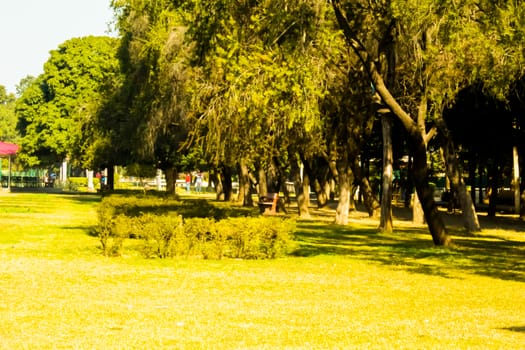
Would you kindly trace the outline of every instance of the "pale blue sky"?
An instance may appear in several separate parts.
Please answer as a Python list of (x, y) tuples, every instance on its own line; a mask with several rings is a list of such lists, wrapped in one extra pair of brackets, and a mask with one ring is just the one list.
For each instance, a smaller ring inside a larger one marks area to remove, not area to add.
[(56, 49), (63, 42), (74, 37), (80, 37), (90, 35), (108, 35), (108, 28), (113, 18), (109, 0), (0, 0), (0, 85), (4, 85), (9, 92), (15, 92), (15, 86), (27, 75), (39, 76), (43, 71), (43, 64), (49, 59), (49, 51)]

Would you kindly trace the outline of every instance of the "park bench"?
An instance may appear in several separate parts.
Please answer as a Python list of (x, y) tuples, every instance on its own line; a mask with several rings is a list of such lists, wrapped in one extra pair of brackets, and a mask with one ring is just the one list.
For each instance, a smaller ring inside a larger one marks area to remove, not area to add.
[(279, 194), (277, 193), (269, 193), (264, 196), (261, 196), (259, 199), (258, 205), (262, 214), (263, 213), (275, 214), (279, 209), (278, 203), (279, 199)]
[(44, 187), (49, 188), (55, 187), (54, 186), (55, 179), (51, 177), (45, 177), (44, 180)]

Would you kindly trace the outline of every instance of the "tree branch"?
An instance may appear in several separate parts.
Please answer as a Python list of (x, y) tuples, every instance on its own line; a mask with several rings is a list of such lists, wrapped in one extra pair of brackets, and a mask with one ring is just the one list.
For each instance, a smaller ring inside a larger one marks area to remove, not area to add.
[(391, 111), (397, 116), (408, 132), (416, 136), (421, 137), (416, 123), (408, 113), (399, 105), (386, 86), (383, 79), (378, 71), (367, 50), (364, 46), (353, 34), (348, 21), (340, 9), (340, 0), (330, 0), (331, 2), (339, 25), (342, 30), (347, 42), (359, 59), (367, 73), (378, 94)]

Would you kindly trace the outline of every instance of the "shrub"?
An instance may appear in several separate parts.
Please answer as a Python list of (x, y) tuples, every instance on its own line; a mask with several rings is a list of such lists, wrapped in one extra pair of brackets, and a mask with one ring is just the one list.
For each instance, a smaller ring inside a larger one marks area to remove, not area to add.
[[(88, 184), (88, 180), (87, 177), (69, 177), (64, 185), (64, 190), (69, 191), (78, 191), (78, 190), (83, 188), (87, 188)], [(100, 187), (100, 180), (94, 176), (93, 181), (93, 185), (95, 189)]]
[(125, 197), (114, 195), (110, 195), (103, 198), (100, 206), (111, 211), (115, 216), (120, 215), (124, 215), (130, 217), (135, 217), (143, 215), (145, 213), (158, 213), (165, 212), (167, 209), (165, 203), (160, 199), (156, 197), (136, 196)]
[(85, 177), (68, 177), (67, 181), (72, 185), (79, 187), (83, 187), (87, 186), (87, 178)]
[[(293, 248), (293, 233), (296, 225), (292, 220), (275, 217), (232, 217), (217, 221), (216, 216), (220, 217), (227, 211), (219, 210), (206, 201), (196, 201), (189, 203), (182, 203), (155, 197), (130, 197), (108, 196), (103, 199), (98, 209), (98, 225), (96, 230), (105, 255), (119, 255), (125, 238), (135, 238), (143, 240), (142, 252), (147, 257), (167, 258), (176, 256), (199, 257), (206, 259), (219, 259), (226, 257), (248, 259), (269, 259), (284, 256)], [(187, 217), (190, 213), (196, 215), (211, 215), (208, 217)], [(181, 213), (186, 217), (183, 221)]]
[(97, 212), (98, 224), (95, 229), (95, 232), (99, 239), (101, 244), (102, 251), (105, 256), (113, 256), (120, 255), (121, 250), (124, 238), (121, 234), (119, 234), (116, 228), (117, 218), (115, 207), (111, 206), (111, 203), (102, 201), (98, 208)]
[(193, 252), (200, 255), (205, 259), (220, 259), (224, 256), (226, 241), (226, 237), (223, 232), (222, 232), (217, 229), (217, 225), (214, 219), (208, 218), (191, 218), (184, 221), (183, 229), (187, 238), (191, 243)]
[(218, 222), (218, 231), (228, 238), (229, 246), (228, 256), (233, 258), (252, 259), (264, 259), (281, 257), (287, 254), (293, 247), (293, 233), (295, 229), (295, 225), (294, 221), (277, 218), (261, 217), (255, 218), (229, 218)]
[(172, 215), (161, 215), (145, 214), (135, 220), (140, 228), (140, 236), (145, 242), (143, 251), (147, 257), (155, 256), (161, 258), (166, 258), (178, 255), (188, 250), (187, 245), (187, 240), (183, 238), (182, 219), (180, 216)]

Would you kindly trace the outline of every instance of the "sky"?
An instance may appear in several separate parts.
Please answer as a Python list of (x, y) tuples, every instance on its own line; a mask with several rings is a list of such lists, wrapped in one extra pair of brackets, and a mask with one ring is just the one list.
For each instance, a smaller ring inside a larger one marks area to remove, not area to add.
[(50, 51), (57, 49), (59, 45), (71, 38), (92, 35), (116, 35), (108, 32), (113, 16), (110, 7), (110, 0), (0, 0), (0, 85), (4, 85), (8, 92), (15, 93), (20, 80), (28, 75), (37, 76), (43, 73), (43, 65), (48, 60)]

